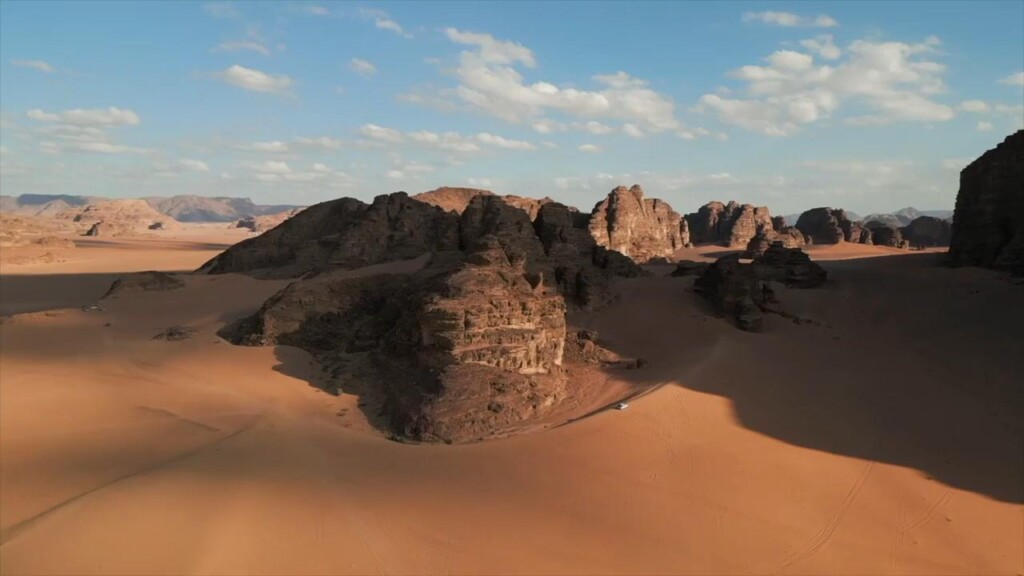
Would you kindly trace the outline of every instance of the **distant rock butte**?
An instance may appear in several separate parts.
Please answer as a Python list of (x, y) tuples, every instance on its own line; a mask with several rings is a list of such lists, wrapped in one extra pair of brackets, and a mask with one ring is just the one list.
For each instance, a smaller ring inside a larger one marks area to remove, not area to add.
[(901, 228), (902, 237), (908, 242), (911, 247), (936, 247), (949, 246), (952, 232), (952, 226), (950, 222), (932, 216), (919, 216), (905, 226)]
[(689, 241), (695, 244), (718, 244), (730, 247), (745, 247), (756, 235), (773, 231), (775, 224), (767, 207), (756, 207), (750, 204), (741, 204), (731, 200), (727, 205), (714, 200), (703, 206), (695, 213), (686, 215), (685, 219), (688, 225)]
[(988, 151), (962, 170), (954, 215), (948, 260), (952, 265), (972, 265), (1010, 270), (1024, 276), (1024, 130), (1019, 130), (1008, 137), (994, 149)]
[(592, 210), (589, 225), (590, 232), (597, 244), (618, 252), (638, 262), (646, 262), (654, 258), (671, 257), (674, 252), (688, 243), (688, 239), (684, 239), (682, 233), (685, 229), (681, 223), (681, 216), (662, 200), (645, 198), (643, 191), (638, 185), (628, 188), (621, 186), (616, 188)]

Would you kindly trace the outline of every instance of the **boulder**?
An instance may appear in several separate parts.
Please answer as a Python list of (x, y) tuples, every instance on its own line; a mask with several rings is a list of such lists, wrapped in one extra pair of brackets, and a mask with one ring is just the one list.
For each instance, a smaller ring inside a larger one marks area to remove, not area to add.
[(753, 265), (740, 263), (739, 254), (732, 254), (718, 259), (707, 268), (702, 275), (695, 280), (694, 287), (697, 292), (710, 302), (716, 312), (731, 318), (740, 329), (753, 332), (763, 332), (763, 313), (762, 308), (770, 298), (771, 291), (767, 284), (755, 276)]
[(113, 282), (102, 298), (109, 298), (126, 292), (147, 291), (158, 291), (178, 289), (184, 287), (185, 283), (174, 275), (165, 272), (155, 271), (145, 271), (124, 276)]
[(798, 248), (787, 248), (782, 241), (775, 241), (760, 255), (753, 259), (752, 266), (754, 275), (761, 280), (779, 281), (789, 287), (800, 288), (811, 288), (819, 286), (827, 280), (827, 272), (819, 265), (811, 260), (809, 256)]
[(801, 232), (814, 244), (836, 244), (844, 241), (851, 242), (862, 242), (862, 228), (851, 221), (844, 210), (822, 207), (806, 211), (799, 216), (795, 227)]
[(611, 191), (607, 197), (596, 205), (591, 213), (589, 230), (597, 244), (618, 252), (641, 264), (655, 257), (671, 257), (675, 251), (686, 244), (682, 237), (681, 217), (665, 201), (644, 198), (643, 189), (636, 185), (631, 188), (620, 186)]

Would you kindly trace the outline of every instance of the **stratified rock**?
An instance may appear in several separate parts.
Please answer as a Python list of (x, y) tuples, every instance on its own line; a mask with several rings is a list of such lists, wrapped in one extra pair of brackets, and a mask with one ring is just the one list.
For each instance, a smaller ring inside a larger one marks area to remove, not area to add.
[(566, 335), (564, 299), (541, 280), (528, 277), (521, 259), (510, 255), (496, 236), (482, 236), (463, 261), (460, 253), (439, 254), (429, 266), (408, 276), (388, 275), (350, 279), (337, 272), (326, 272), (293, 283), (265, 303), (257, 314), (222, 332), (227, 339), (244, 344), (290, 344), (309, 350), (324, 362), (344, 365), (349, 376), (355, 369), (360, 386), (379, 389), (385, 397), (384, 408), (395, 436), (423, 441), (466, 442), (493, 436), (546, 413), (566, 396), (563, 362)]
[(628, 189), (622, 186), (616, 188), (603, 200), (596, 205), (591, 214), (589, 229), (597, 244), (618, 252), (642, 264), (655, 257), (671, 257), (674, 251), (686, 245), (681, 236), (680, 215), (665, 202), (657, 199), (645, 199), (641, 188), (635, 185)]
[(819, 265), (811, 260), (808, 255), (798, 248), (786, 248), (781, 240), (772, 243), (764, 253), (754, 259), (752, 265), (754, 275), (761, 280), (770, 280), (780, 282), (790, 287), (801, 288), (811, 288), (819, 286), (827, 280), (827, 272)]
[(741, 264), (738, 253), (720, 258), (710, 265), (694, 283), (695, 290), (710, 302), (717, 312), (732, 318), (740, 329), (753, 332), (763, 331), (763, 315), (762, 308), (769, 298), (771, 292), (769, 286), (755, 275), (753, 265)]
[(952, 232), (952, 227), (950, 223), (938, 218), (927, 216), (920, 216), (900, 229), (902, 236), (911, 246), (916, 248), (927, 247), (949, 246)]
[(795, 227), (815, 244), (836, 244), (841, 242), (866, 243), (870, 238), (870, 234), (865, 234), (863, 228), (848, 218), (845, 210), (822, 207), (806, 211), (799, 216)]
[(157, 291), (177, 289), (186, 286), (182, 280), (169, 273), (157, 271), (145, 271), (124, 276), (113, 282), (108, 291), (104, 294), (103, 298), (112, 297), (125, 292), (142, 291)]
[(686, 215), (690, 236), (690, 241), (695, 244), (713, 243), (733, 247), (745, 247), (754, 236), (774, 230), (773, 220), (767, 207), (758, 207), (748, 204), (740, 204), (734, 201), (725, 204), (715, 201), (702, 206), (696, 213)]
[(973, 265), (1010, 270), (1024, 274), (1024, 130), (1019, 130), (1008, 137), (994, 149), (990, 150), (961, 171), (960, 184), (955, 209), (948, 261), (955, 265)]
[(326, 266), (354, 268), (390, 261), (414, 258), (428, 252), (458, 249), (459, 242), (458, 215), (410, 198), (403, 192), (377, 196), (370, 206), (351, 198), (343, 198), (318, 204), (303, 211), (263, 234), (238, 243), (205, 264), (200, 270), (212, 274), (239, 272), (279, 278), (295, 277)]

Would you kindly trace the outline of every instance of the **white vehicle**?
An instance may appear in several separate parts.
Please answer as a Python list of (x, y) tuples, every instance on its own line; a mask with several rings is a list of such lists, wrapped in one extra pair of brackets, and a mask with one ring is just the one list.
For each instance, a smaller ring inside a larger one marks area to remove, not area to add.
[(617, 410), (624, 410), (628, 408), (629, 404), (624, 402), (621, 402), (617, 404), (616, 403), (615, 408)]

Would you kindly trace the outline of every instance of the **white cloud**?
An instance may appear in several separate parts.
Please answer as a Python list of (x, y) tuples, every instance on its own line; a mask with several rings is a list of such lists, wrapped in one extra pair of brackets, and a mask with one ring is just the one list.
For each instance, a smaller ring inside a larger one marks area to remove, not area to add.
[(254, 142), (236, 146), (239, 149), (259, 152), (278, 153), (289, 152), (289, 147), (287, 143), (280, 141), (264, 141), (262, 142)]
[(192, 159), (179, 159), (179, 165), (188, 170), (199, 172), (209, 172), (210, 170), (209, 166), (203, 161)]
[(475, 178), (471, 177), (466, 181), (470, 186), (482, 188), (490, 188), (495, 186), (497, 182), (491, 179), (485, 178)]
[(378, 29), (390, 31), (406, 38), (412, 38), (411, 34), (406, 32), (401, 25), (397, 22), (386, 12), (379, 9), (360, 7), (358, 10), (359, 15), (365, 18), (373, 20), (376, 28)]
[(1024, 71), (1011, 74), (1003, 78), (998, 81), (999, 83), (1024, 87)]
[(374, 124), (364, 124), (360, 129), (360, 133), (365, 136), (372, 139), (377, 140), (395, 143), (401, 143), (404, 139), (401, 133), (397, 130), (381, 127)]
[(596, 153), (601, 151), (600, 147), (596, 145), (587, 143), (589, 144), (583, 144), (578, 147), (578, 150), (582, 152), (592, 153)]
[(105, 141), (75, 141), (59, 143), (46, 141), (40, 143), (41, 150), (46, 153), (51, 154), (57, 154), (68, 151), (89, 152), (114, 155), (133, 154), (146, 154), (151, 152), (151, 150), (126, 145), (116, 144)]
[(481, 133), (477, 135), (477, 139), (482, 143), (502, 148), (518, 150), (535, 150), (536, 146), (529, 142), (507, 139), (500, 136), (493, 135), (486, 133)]
[(993, 129), (992, 123), (984, 121), (979, 121), (976, 126), (977, 131), (989, 131)]
[(945, 65), (921, 57), (933, 53), (938, 39), (930, 37), (920, 44), (856, 40), (847, 48), (845, 61), (835, 66), (825, 65), (815, 66), (811, 56), (791, 51), (779, 51), (766, 58), (768, 66), (747, 65), (733, 71), (729, 75), (746, 82), (746, 98), (730, 98), (715, 94), (704, 94), (699, 101), (696, 111), (716, 113), (722, 121), (767, 135), (782, 136), (794, 133), (802, 126), (829, 118), (845, 104), (855, 107), (861, 114), (846, 120), (850, 125), (883, 124), (900, 121), (946, 121), (954, 116), (953, 108), (930, 99), (945, 90), (943, 78)]
[(405, 178), (405, 174), (400, 170), (393, 170), (395, 169), (387, 171), (386, 176), (391, 179), (400, 180)]
[(633, 138), (642, 138), (644, 135), (643, 131), (633, 124), (627, 123), (622, 126), (622, 131), (627, 135)]
[(324, 136), (319, 137), (299, 137), (295, 139), (296, 145), (310, 147), (315, 147), (332, 150), (341, 149), (344, 143), (340, 140)]
[(203, 9), (210, 15), (217, 18), (237, 18), (241, 16), (241, 14), (232, 2), (224, 1), (219, 2), (212, 2), (203, 5)]
[(604, 135), (609, 134), (615, 131), (614, 128), (593, 120), (585, 123), (574, 123), (572, 128), (579, 130), (588, 132), (595, 135)]
[(566, 125), (562, 123), (548, 119), (541, 119), (532, 123), (532, 127), (537, 133), (547, 134), (555, 132), (566, 131)]
[(480, 150), (480, 144), (497, 148), (516, 150), (535, 150), (537, 146), (528, 142), (510, 139), (488, 133), (480, 133), (468, 136), (452, 131), (441, 133), (425, 131), (402, 132), (391, 128), (387, 128), (372, 124), (365, 124), (359, 128), (360, 134), (374, 141), (395, 144), (409, 142), (426, 147), (462, 153), (476, 152)]
[(31, 119), (44, 122), (60, 122), (77, 126), (105, 126), (138, 125), (140, 120), (137, 114), (129, 109), (121, 109), (114, 107), (104, 109), (75, 109), (67, 110), (57, 113), (51, 113), (36, 109), (31, 110), (26, 114)]
[(240, 41), (232, 41), (224, 42), (216, 46), (213, 50), (215, 52), (226, 52), (233, 53), (241, 51), (253, 51), (268, 56), (271, 54), (270, 49), (260, 42), (253, 40), (242, 40)]
[(454, 94), (464, 103), (510, 122), (531, 124), (542, 133), (549, 133), (553, 127), (539, 120), (548, 110), (583, 118), (611, 118), (626, 121), (652, 131), (675, 129), (680, 125), (674, 114), (674, 104), (671, 99), (647, 87), (647, 83), (624, 72), (594, 76), (593, 80), (602, 85), (600, 90), (581, 90), (574, 87), (561, 87), (543, 80), (528, 85), (516, 67), (535, 68), (536, 61), (532, 51), (520, 44), (499, 40), (487, 34), (466, 32), (450, 28), (445, 33), (451, 41), (473, 47), (461, 53), (458, 66), (453, 72), (459, 82)]
[(833, 60), (838, 59), (841, 55), (841, 50), (834, 44), (833, 35), (820, 35), (813, 39), (808, 39), (800, 41), (800, 45), (824, 59), (829, 60)]
[(282, 175), (292, 173), (292, 168), (284, 161), (272, 160), (269, 160), (257, 163), (248, 163), (245, 165), (256, 173), (267, 174)]
[(249, 90), (263, 93), (280, 94), (287, 92), (293, 82), (287, 75), (275, 75), (237, 65), (233, 65), (222, 72), (215, 74), (218, 78), (230, 84)]
[(819, 15), (815, 17), (807, 17), (785, 12), (764, 11), (766, 12), (747, 12), (742, 15), (742, 19), (746, 22), (757, 21), (767, 24), (788, 27), (820, 27), (825, 28), (838, 26), (838, 22), (829, 16), (825, 15)]
[(989, 106), (984, 101), (978, 100), (969, 100), (961, 103), (959, 108), (965, 111), (975, 113), (984, 113), (989, 111)]
[(42, 60), (30, 60), (14, 59), (10, 62), (16, 66), (30, 68), (46, 73), (51, 73), (55, 72), (54, 66)]
[(362, 76), (367, 77), (374, 75), (377, 71), (376, 66), (368, 61), (357, 58), (352, 58), (349, 66), (351, 70)]

